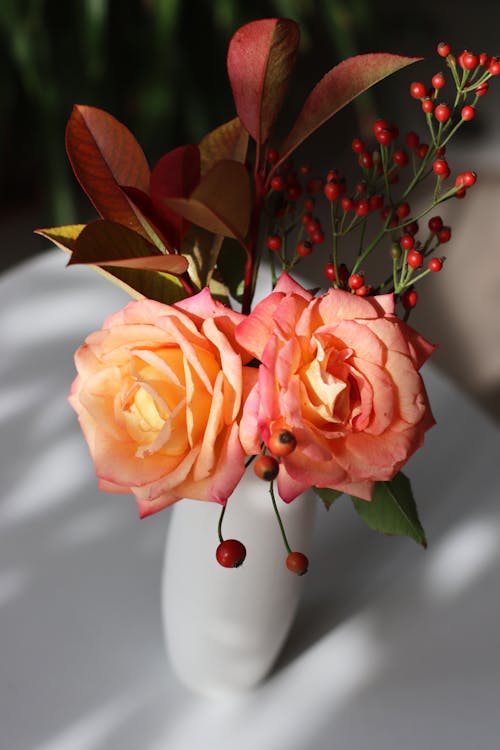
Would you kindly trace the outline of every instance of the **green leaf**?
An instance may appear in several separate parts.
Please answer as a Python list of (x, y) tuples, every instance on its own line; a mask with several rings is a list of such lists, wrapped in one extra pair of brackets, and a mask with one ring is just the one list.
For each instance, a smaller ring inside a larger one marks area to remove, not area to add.
[(85, 224), (75, 224), (49, 228), (42, 228), (35, 230), (35, 233), (40, 235), (48, 239), (63, 250), (73, 251), (78, 237), (86, 226)]
[(329, 510), (332, 504), (340, 497), (345, 493), (329, 488), (325, 488), (313, 487), (314, 491), (322, 501), (326, 509)]
[(297, 119), (280, 150), (280, 161), (285, 159), (310, 135), (338, 111), (363, 92), (384, 78), (402, 68), (422, 58), (408, 57), (386, 53), (371, 53), (348, 58), (330, 70), (313, 89), (307, 98)]
[(370, 502), (353, 496), (352, 499), (355, 509), (362, 518), (371, 528), (386, 534), (407, 536), (413, 539), (425, 548), (427, 544), (424, 530), (419, 519), (409, 480), (403, 473), (399, 472), (391, 481), (376, 482), (373, 493), (373, 498)]

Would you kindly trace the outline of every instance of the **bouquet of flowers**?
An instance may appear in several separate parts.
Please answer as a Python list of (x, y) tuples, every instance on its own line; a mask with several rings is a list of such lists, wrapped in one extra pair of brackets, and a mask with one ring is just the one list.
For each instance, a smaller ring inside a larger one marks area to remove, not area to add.
[[(425, 125), (425, 138), (413, 131), (402, 135), (386, 119), (375, 120), (371, 142), (357, 138), (350, 143), (359, 174), (351, 183), (334, 168), (314, 176), (308, 164), (292, 162), (294, 151), (329, 118), (373, 84), (420, 59), (382, 53), (360, 55), (337, 64), (313, 88), (283, 142), (277, 143), (274, 132), (297, 55), (300, 30), (292, 20), (265, 18), (236, 30), (229, 46), (227, 65), (237, 116), (206, 135), (198, 145), (183, 145), (165, 154), (152, 169), (132, 133), (108, 113), (89, 106), (75, 106), (67, 125), (66, 144), (73, 171), (101, 217), (92, 223), (37, 230), (71, 254), (69, 264), (92, 264), (135, 299), (109, 318), (76, 352), (77, 375), (69, 397), (89, 446), (101, 491), (134, 494), (142, 518), (185, 498), (222, 504), (216, 558), (223, 567), (239, 566), (246, 556), (243, 541), (223, 538), (223, 512), (249, 464), (269, 489), (287, 551), (286, 566), (298, 575), (307, 571), (307, 556), (289, 546), (275, 496), (290, 504), (312, 486), (327, 508), (342, 494), (350, 495), (355, 509), (371, 527), (388, 534), (404, 534), (426, 545), (409, 481), (401, 471), (434, 422), (419, 369), (435, 348), (406, 323), (417, 300), (416, 283), (443, 268), (442, 246), (450, 240), (451, 230), (434, 210), (445, 201), (463, 198), (477, 180), (473, 171), (451, 176), (445, 148), (455, 133), (472, 119), (492, 76), (500, 74), (500, 60), (466, 51), (455, 57), (445, 42), (436, 47), (448, 73), (435, 73), (430, 84), (416, 81), (409, 87)], [(307, 290), (292, 277), (304, 257), (314, 253), (324, 272), (325, 290)], [(257, 277), (263, 270), (270, 275), (270, 294), (253, 306)], [(415, 212), (410, 199), (422, 182), (430, 184), (426, 205)], [(356, 238), (357, 254), (343, 251), (346, 234)], [(377, 253), (376, 277), (365, 270), (366, 258)], [(330, 220), (321, 220), (322, 204)]]

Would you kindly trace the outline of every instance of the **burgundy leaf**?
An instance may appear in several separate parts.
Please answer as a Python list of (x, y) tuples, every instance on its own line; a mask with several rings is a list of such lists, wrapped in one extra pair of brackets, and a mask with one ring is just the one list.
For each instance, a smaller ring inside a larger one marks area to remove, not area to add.
[(294, 66), (299, 40), (299, 27), (294, 21), (286, 19), (263, 19), (248, 24), (237, 30), (230, 42), (227, 59), (227, 66), (237, 112), (245, 128), (258, 144), (267, 140), (283, 102), (291, 72)]

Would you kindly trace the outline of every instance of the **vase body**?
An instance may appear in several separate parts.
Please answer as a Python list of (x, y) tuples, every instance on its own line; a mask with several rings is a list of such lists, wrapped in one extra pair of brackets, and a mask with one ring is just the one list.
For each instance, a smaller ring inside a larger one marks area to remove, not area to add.
[[(163, 617), (166, 645), (172, 667), (181, 681), (196, 692), (214, 695), (246, 690), (254, 686), (268, 674), (282, 646), (293, 621), (304, 579), (288, 571), (285, 562), (287, 556), (267, 486), (249, 468), (228, 502), (222, 528), (224, 539), (236, 538), (246, 546), (247, 554), (243, 565), (237, 568), (223, 568), (216, 561), (215, 552), (219, 542), (217, 529), (221, 506), (215, 503), (184, 500), (174, 506), (167, 534), (162, 593)], [(317, 499), (309, 491), (288, 505), (276, 497), (291, 548), (308, 554)]]

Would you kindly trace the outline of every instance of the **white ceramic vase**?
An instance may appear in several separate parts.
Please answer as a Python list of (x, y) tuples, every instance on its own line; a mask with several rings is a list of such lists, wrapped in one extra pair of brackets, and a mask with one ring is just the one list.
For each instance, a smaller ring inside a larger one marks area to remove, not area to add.
[[(270, 671), (281, 649), (293, 621), (304, 579), (288, 571), (285, 562), (287, 556), (266, 483), (258, 479), (250, 467), (228, 502), (222, 528), (224, 539), (238, 538), (248, 550), (242, 567), (226, 569), (217, 564), (215, 552), (219, 542), (217, 529), (221, 505), (184, 499), (172, 508), (166, 543), (162, 598), (165, 639), (170, 662), (179, 679), (191, 689), (204, 694), (217, 695), (247, 690), (260, 682)], [(311, 491), (288, 504), (276, 499), (292, 550), (308, 553), (317, 499)]]

